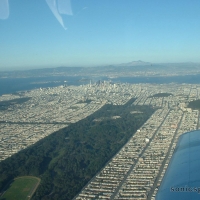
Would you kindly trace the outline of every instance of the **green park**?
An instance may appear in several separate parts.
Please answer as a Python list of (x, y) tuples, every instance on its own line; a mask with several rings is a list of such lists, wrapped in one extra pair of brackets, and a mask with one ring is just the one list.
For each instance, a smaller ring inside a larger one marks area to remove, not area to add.
[(0, 200), (19, 200), (27, 200), (31, 199), (31, 198), (38, 186), (40, 182), (40, 179), (36, 177), (28, 176), (24, 176), (22, 177), (18, 177), (13, 180), (10, 184), (8, 184), (0, 198)]

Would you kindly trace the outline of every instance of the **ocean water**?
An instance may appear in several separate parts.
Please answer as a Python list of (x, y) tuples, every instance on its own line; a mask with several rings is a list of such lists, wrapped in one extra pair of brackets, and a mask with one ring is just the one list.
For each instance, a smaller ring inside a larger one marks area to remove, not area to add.
[(21, 78), (0, 78), (0, 95), (14, 93), (18, 91), (30, 90), (38, 88), (41, 88), (54, 87), (66, 84), (67, 85), (77, 85), (86, 84), (86, 81), (82, 82), (83, 81), (79, 81), (83, 78), (81, 77), (67, 77), (61, 76), (59, 77), (54, 76), (50, 77), (45, 77)]
[(76, 85), (76, 86), (85, 84), (89, 84), (90, 80), (92, 80), (92, 84), (98, 80), (111, 80), (112, 82), (119, 83), (147, 83), (156, 84), (177, 83), (200, 84), (200, 74), (195, 75), (176, 76), (170, 77), (169, 76), (163, 77), (123, 77), (111, 78), (113, 79), (106, 77), (99, 77), (91, 78), (93, 77), (71, 76), (57, 76), (43, 77), (21, 78), (0, 78), (0, 95), (14, 93), (18, 91), (30, 90), (38, 88), (57, 87), (55, 86), (66, 85)]

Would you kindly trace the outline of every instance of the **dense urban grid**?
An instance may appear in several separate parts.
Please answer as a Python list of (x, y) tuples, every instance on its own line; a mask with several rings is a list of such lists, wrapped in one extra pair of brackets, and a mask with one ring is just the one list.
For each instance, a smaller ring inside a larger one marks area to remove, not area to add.
[[(0, 160), (3, 160), (17, 152), (35, 143), (39, 140), (60, 129), (78, 121), (92, 114), (106, 104), (123, 105), (132, 98), (136, 98), (133, 105), (151, 105), (157, 109), (155, 113), (149, 119), (130, 139), (122, 148), (106, 165), (81, 191), (74, 199), (78, 200), (85, 199), (154, 199), (157, 191), (169, 162), (175, 148), (178, 137), (183, 133), (189, 131), (199, 129), (199, 111), (187, 107), (189, 102), (199, 99), (200, 85), (188, 84), (162, 84), (158, 85), (154, 84), (115, 84), (105, 81), (99, 83), (77, 86), (63, 86), (51, 88), (42, 88), (15, 94), (4, 95), (0, 96), (0, 102), (13, 100), (12, 103), (0, 110), (1, 113), (0, 118)], [(26, 102), (20, 103), (15, 103), (15, 99), (29, 98)], [(137, 113), (132, 112), (133, 115)]]

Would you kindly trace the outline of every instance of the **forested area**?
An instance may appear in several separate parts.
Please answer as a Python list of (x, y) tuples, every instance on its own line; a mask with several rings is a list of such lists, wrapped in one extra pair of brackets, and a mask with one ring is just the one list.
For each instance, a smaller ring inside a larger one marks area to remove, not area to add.
[(200, 99), (199, 99), (197, 100), (196, 100), (189, 102), (188, 107), (192, 109), (200, 110)]
[(0, 110), (7, 110), (11, 105), (20, 104), (21, 104), (31, 99), (31, 97), (25, 97), (23, 98), (14, 99), (10, 100), (0, 101)]
[[(151, 106), (136, 106), (132, 105), (134, 99), (131, 99), (128, 103), (122, 106), (108, 105), (104, 106), (93, 114), (82, 120), (58, 131), (41, 140), (30, 147), (1, 162), (0, 163), (0, 190), (2, 190), (4, 186), (14, 178), (18, 176), (32, 175), (41, 178), (41, 183), (32, 199), (35, 200), (58, 200), (65, 200), (72, 199), (82, 188), (105, 164), (128, 140), (145, 121), (151, 116), (154, 110)], [(135, 113), (132, 111), (140, 111)]]
[(167, 97), (174, 94), (169, 93), (158, 93), (156, 94), (155, 94), (149, 97), (149, 98), (156, 97)]

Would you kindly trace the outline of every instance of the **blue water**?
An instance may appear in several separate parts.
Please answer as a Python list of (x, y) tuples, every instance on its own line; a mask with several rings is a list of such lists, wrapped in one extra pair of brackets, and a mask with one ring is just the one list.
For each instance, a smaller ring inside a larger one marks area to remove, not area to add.
[(67, 77), (61, 76), (59, 77), (53, 76), (51, 77), (45, 77), (21, 78), (0, 78), (0, 95), (5, 94), (14, 93), (18, 91), (30, 90), (38, 88), (41, 88), (54, 87), (66, 84), (67, 85), (79, 85), (89, 83), (87, 82), (82, 82), (78, 81), (83, 77)]
[(131, 83), (143, 83), (160, 84), (176, 83), (180, 84), (184, 83), (191, 84), (200, 84), (200, 74), (196, 74), (198, 75), (192, 75), (178, 76), (174, 76), (168, 77), (170, 76), (160, 77), (120, 77), (112, 79), (113, 81), (117, 82), (126, 83), (124, 82)]
[(83, 79), (92, 79), (92, 82), (99, 80), (111, 80), (112, 82), (125, 83), (147, 83), (156, 84), (177, 83), (200, 84), (200, 74), (196, 74), (198, 75), (189, 75), (183, 76), (167, 77), (122, 77), (114, 78), (110, 79), (106, 77), (95, 77), (94, 79), (90, 77), (68, 76), (55, 76), (47, 77), (19, 78), (0, 78), (0, 95), (5, 94), (14, 93), (18, 91), (29, 90), (39, 88), (54, 87), (66, 84), (67, 85), (79, 85), (88, 84), (90, 80), (82, 81), (79, 80)]

